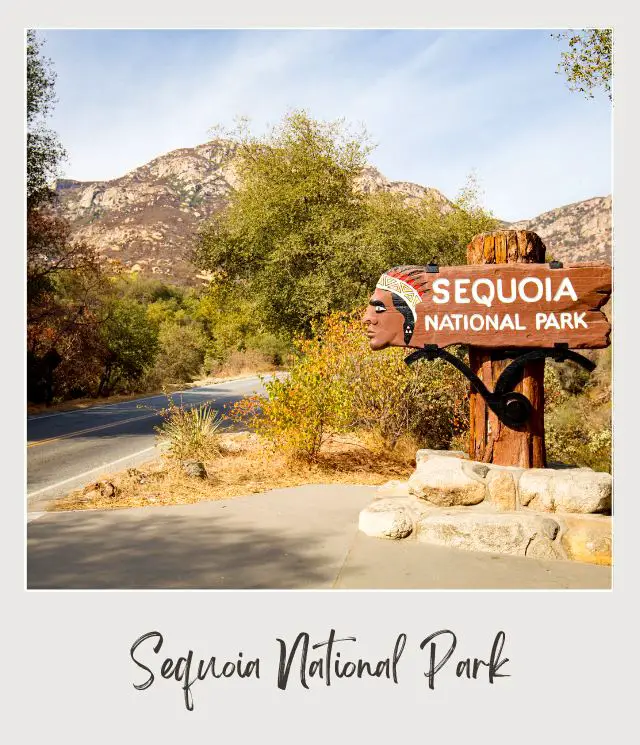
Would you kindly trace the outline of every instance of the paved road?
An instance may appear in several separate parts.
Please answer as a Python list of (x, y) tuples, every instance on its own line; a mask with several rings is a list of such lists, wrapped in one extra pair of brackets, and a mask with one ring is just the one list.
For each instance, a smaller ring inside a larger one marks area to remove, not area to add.
[[(120, 470), (153, 458), (157, 453), (154, 428), (162, 421), (158, 412), (168, 403), (166, 397), (161, 395), (133, 401), (101, 405), (82, 410), (30, 416), (27, 421), (27, 502), (29, 511), (40, 509), (49, 501), (88, 483), (110, 468)], [(209, 402), (217, 411), (251, 393), (264, 391), (257, 376), (192, 389), (172, 395), (177, 404), (181, 399), (186, 407)]]

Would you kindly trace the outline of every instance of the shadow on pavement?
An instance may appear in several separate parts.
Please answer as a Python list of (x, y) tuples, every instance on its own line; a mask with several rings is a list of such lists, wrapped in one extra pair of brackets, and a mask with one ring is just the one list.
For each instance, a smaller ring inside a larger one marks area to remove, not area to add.
[(262, 496), (262, 501), (252, 497), (176, 507), (140, 508), (123, 510), (49, 513), (28, 525), (27, 556), (27, 588), (70, 589), (190, 589), (271, 589), (332, 587), (357, 529), (357, 513), (372, 497), (366, 486), (365, 491), (354, 489), (343, 497), (354, 506), (337, 503), (335, 509), (327, 509), (323, 499), (322, 511), (312, 492), (308, 498), (285, 499), (286, 513), (283, 507), (282, 492)]

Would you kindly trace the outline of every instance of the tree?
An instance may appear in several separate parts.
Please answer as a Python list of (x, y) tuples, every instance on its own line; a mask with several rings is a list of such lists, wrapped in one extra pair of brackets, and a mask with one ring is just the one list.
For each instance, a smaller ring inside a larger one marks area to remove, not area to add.
[(44, 309), (41, 302), (43, 294), (53, 292), (55, 285), (54, 278), (57, 272), (72, 270), (79, 271), (87, 270), (93, 273), (99, 272), (98, 260), (95, 251), (82, 242), (72, 240), (70, 223), (45, 205), (40, 205), (37, 209), (33, 208), (27, 211), (27, 312), (28, 322), (42, 315)]
[[(461, 256), (460, 235), (449, 234), (447, 246), (431, 229), (444, 217), (438, 205), (426, 201), (414, 209), (407, 206), (398, 194), (367, 195), (355, 185), (371, 151), (365, 134), (353, 135), (343, 122), (317, 122), (303, 112), (293, 112), (265, 138), (254, 138), (241, 131), (235, 159), (240, 184), (232, 194), (228, 208), (216, 215), (202, 230), (193, 261), (204, 269), (218, 273), (218, 281), (234, 285), (233, 295), (241, 295), (251, 303), (254, 318), (270, 331), (309, 334), (314, 323), (334, 311), (349, 311), (368, 296), (381, 273), (395, 264), (420, 263), (457, 253)], [(484, 213), (481, 220), (470, 219), (467, 241), (486, 221)], [(454, 205), (451, 211), (461, 214)]]
[(56, 75), (51, 66), (51, 61), (43, 56), (41, 52), (43, 41), (38, 38), (34, 30), (27, 30), (27, 56), (26, 63), (27, 93), (26, 108), (27, 130), (27, 200), (29, 208), (52, 198), (48, 183), (57, 173), (60, 162), (67, 156), (56, 134), (45, 126), (46, 119), (50, 113), (56, 100), (54, 87)]
[(138, 380), (155, 362), (158, 344), (158, 330), (148, 318), (145, 306), (130, 299), (119, 299), (112, 302), (107, 316), (99, 328), (104, 350), (103, 361), (103, 369), (96, 396), (107, 395), (118, 382), (130, 382)]
[(568, 50), (561, 53), (561, 61), (558, 66), (558, 73), (564, 72), (570, 89), (582, 93), (588, 97), (593, 98), (593, 90), (602, 86), (611, 100), (611, 89), (610, 84), (612, 69), (612, 29), (586, 29), (577, 31), (569, 30), (552, 36), (560, 40), (568, 40)]
[(27, 373), (28, 397), (30, 401), (51, 403), (54, 398), (62, 399), (79, 395), (87, 395), (96, 388), (103, 348), (98, 329), (104, 318), (104, 299), (109, 289), (104, 277), (97, 266), (60, 270), (47, 275), (42, 275), (28, 286), (27, 307)]
[(167, 321), (160, 326), (158, 339), (159, 349), (155, 365), (154, 371), (161, 382), (177, 383), (182, 382), (190, 382), (201, 370), (205, 355), (207, 339), (197, 323), (183, 324)]

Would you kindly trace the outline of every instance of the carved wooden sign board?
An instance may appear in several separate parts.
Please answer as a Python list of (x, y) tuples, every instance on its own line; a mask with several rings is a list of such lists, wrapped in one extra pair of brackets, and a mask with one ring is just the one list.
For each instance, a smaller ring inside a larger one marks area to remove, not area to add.
[(610, 342), (610, 324), (601, 309), (611, 295), (611, 267), (603, 263), (568, 264), (559, 269), (547, 264), (512, 264), (457, 265), (453, 267), (403, 266), (390, 269), (380, 277), (364, 318), (372, 350), (392, 346), (422, 348), (426, 345), (446, 346), (456, 344), (495, 348), (548, 348), (564, 343), (571, 349), (605, 348)]

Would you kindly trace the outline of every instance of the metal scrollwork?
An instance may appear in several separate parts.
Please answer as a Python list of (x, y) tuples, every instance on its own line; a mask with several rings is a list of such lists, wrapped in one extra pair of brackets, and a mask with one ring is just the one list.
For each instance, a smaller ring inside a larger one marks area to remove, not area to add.
[(544, 349), (535, 349), (522, 354), (515, 350), (504, 350), (505, 357), (516, 357), (503, 371), (497, 381), (493, 392), (489, 390), (483, 382), (465, 363), (444, 349), (434, 345), (427, 345), (407, 356), (404, 361), (410, 365), (422, 359), (429, 361), (440, 358), (450, 363), (468, 379), (473, 389), (484, 398), (488, 406), (504, 424), (512, 428), (520, 427), (526, 423), (532, 413), (532, 404), (524, 395), (513, 390), (520, 380), (527, 363), (548, 357), (559, 361), (572, 360), (590, 372), (595, 368), (595, 363), (583, 356), (571, 350), (564, 344), (557, 344), (554, 348)]

